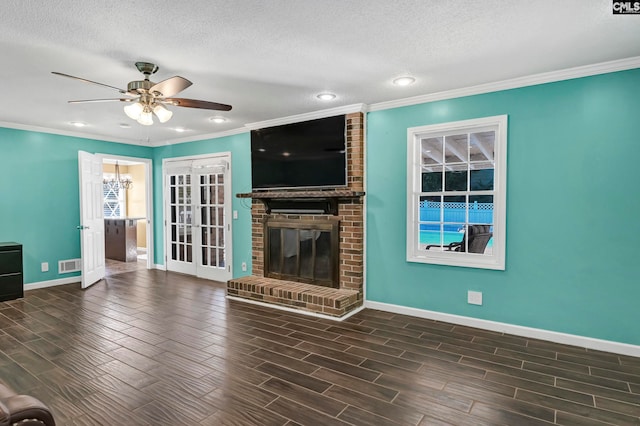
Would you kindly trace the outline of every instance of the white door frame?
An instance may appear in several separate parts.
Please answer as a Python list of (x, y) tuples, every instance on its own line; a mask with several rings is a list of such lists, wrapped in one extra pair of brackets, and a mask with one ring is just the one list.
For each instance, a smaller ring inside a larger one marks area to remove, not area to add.
[[(167, 172), (168, 164), (172, 162), (180, 162), (185, 161), (200, 162), (207, 159), (224, 160), (228, 165), (228, 178), (225, 182), (225, 188), (227, 188), (225, 195), (226, 202), (225, 210), (225, 214), (228, 219), (228, 225), (225, 240), (226, 266), (228, 266), (224, 280), (225, 281), (233, 277), (233, 231), (232, 208), (232, 172), (231, 151), (169, 158), (164, 158), (162, 165), (162, 179), (163, 213), (164, 265), (165, 269), (167, 268), (169, 241), (169, 233), (167, 223), (167, 219), (170, 215), (169, 206), (167, 199), (168, 190), (167, 183)], [(194, 264), (196, 260), (196, 255), (194, 251), (193, 257)]]
[(155, 266), (154, 261), (154, 241), (153, 200), (153, 163), (151, 159), (109, 154), (97, 153), (96, 155), (99, 157), (103, 164), (106, 159), (112, 160), (129, 161), (138, 163), (142, 163), (145, 167), (145, 215), (147, 223), (146, 241), (147, 249), (147, 258), (146, 269), (153, 269)]

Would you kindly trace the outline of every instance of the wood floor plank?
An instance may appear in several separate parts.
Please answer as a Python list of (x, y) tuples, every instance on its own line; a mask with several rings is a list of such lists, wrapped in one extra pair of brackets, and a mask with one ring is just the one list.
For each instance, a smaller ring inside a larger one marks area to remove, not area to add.
[(412, 425), (416, 425), (422, 420), (423, 415), (414, 408), (406, 408), (390, 403), (385, 402), (369, 396), (335, 385), (324, 393), (324, 395), (360, 408), (367, 411), (401, 424)]
[(335, 417), (348, 406), (344, 403), (295, 384), (276, 378), (272, 378), (260, 386), (273, 393), (307, 407), (323, 413), (330, 416)]
[(321, 368), (312, 374), (314, 377), (324, 380), (328, 385), (335, 384), (388, 402), (392, 402), (399, 392), (389, 387), (359, 379), (349, 375), (324, 368)]
[(135, 388), (119, 379), (109, 374), (105, 374), (86, 382), (95, 389), (99, 389), (101, 393), (106, 394), (125, 408), (129, 410), (134, 410), (153, 401), (152, 397), (146, 393), (140, 390)]
[(353, 348), (349, 348), (345, 351), (336, 350), (312, 343), (307, 342), (303, 342), (295, 347), (307, 351), (307, 355), (310, 353), (327, 357), (351, 364), (357, 365), (364, 361), (366, 357), (361, 356), (356, 353), (350, 352)]
[(581, 404), (550, 396), (519, 389), (516, 395), (517, 399), (541, 406), (577, 415), (583, 417), (602, 421), (620, 425), (627, 424), (640, 424), (640, 418), (631, 416), (624, 413), (605, 410)]
[(553, 424), (553, 422), (545, 421), (510, 411), (501, 407), (481, 402), (477, 402), (473, 407), (471, 413), (472, 414), (490, 421), (496, 425), (520, 425), (524, 426), (529, 425), (534, 426), (547, 424), (548, 425)]
[(291, 419), (300, 424), (308, 425), (327, 426), (346, 426), (348, 424), (334, 417), (328, 416), (297, 403), (284, 397), (281, 397), (276, 400), (267, 406), (268, 409), (285, 417)]
[(313, 376), (305, 375), (300, 374), (293, 370), (273, 364), (269, 362), (265, 362), (257, 367), (258, 370), (276, 378), (278, 378), (319, 393), (323, 392), (331, 386), (330, 381), (326, 381), (322, 379), (322, 375), (315, 375), (318, 371), (317, 369)]
[(640, 394), (632, 393), (628, 391), (621, 391), (604, 387), (578, 382), (560, 378), (556, 378), (556, 387), (563, 389), (567, 389), (592, 395), (598, 397), (598, 396), (615, 400), (620, 401), (628, 402), (640, 405)]
[(253, 356), (283, 367), (292, 369), (304, 374), (310, 374), (318, 368), (318, 367), (309, 361), (309, 356), (301, 360), (296, 359), (270, 351), (262, 349), (259, 349), (250, 354)]
[(548, 385), (512, 376), (492, 372), (488, 372), (485, 378), (488, 381), (500, 383), (523, 389), (529, 390), (534, 392), (541, 393), (576, 402), (587, 405), (594, 405), (594, 398), (592, 394), (565, 389), (557, 385), (555, 386)]
[(377, 372), (358, 366), (346, 363), (319, 355), (311, 354), (304, 360), (318, 367), (322, 367), (339, 372), (341, 372), (355, 377), (361, 379), (373, 382), (379, 375)]
[(353, 406), (349, 406), (337, 417), (354, 426), (370, 426), (374, 425), (379, 426), (396, 426), (401, 424), (389, 419), (385, 418), (358, 408)]

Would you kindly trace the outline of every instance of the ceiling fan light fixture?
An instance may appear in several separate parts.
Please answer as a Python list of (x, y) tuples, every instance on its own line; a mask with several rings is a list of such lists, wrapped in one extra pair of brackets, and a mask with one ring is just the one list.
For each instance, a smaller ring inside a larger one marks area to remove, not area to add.
[(152, 110), (147, 106), (148, 107), (144, 107), (143, 112), (142, 112), (137, 120), (139, 124), (148, 126), (153, 124), (153, 117)]
[(134, 120), (138, 120), (144, 109), (143, 105), (139, 102), (135, 102), (124, 107), (124, 111), (128, 117)]
[(127, 97), (121, 97), (106, 99), (92, 99), (68, 101), (71, 103), (106, 102), (104, 101), (125, 102), (124, 111), (128, 117), (143, 125), (153, 125), (153, 114), (157, 117), (160, 123), (164, 123), (172, 118), (173, 112), (167, 109), (166, 105), (221, 111), (230, 111), (233, 107), (230, 105), (207, 101), (173, 97), (193, 84), (184, 77), (174, 76), (156, 83), (152, 82), (149, 77), (158, 71), (158, 66), (152, 63), (144, 62), (136, 62), (136, 67), (144, 76), (144, 80), (129, 81), (126, 90), (113, 86), (59, 72), (52, 72), (56, 75), (112, 89)]
[(173, 112), (169, 110), (161, 104), (157, 103), (153, 108), (153, 113), (157, 116), (159, 121), (162, 123), (164, 123), (171, 119)]

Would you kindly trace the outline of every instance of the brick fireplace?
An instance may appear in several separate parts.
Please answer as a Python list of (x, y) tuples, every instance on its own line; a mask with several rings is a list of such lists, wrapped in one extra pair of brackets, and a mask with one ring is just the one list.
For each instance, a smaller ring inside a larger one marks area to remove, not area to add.
[[(286, 190), (237, 194), (239, 198), (252, 198), (252, 275), (229, 280), (227, 284), (228, 296), (340, 318), (363, 305), (363, 171), (363, 113), (347, 114), (347, 165), (348, 187), (333, 190), (297, 191)], [(335, 246), (335, 267), (333, 282), (329, 285), (324, 269), (325, 258), (316, 259), (313, 268), (319, 271), (319, 282), (314, 283), (303, 253), (306, 250), (324, 250), (325, 241), (315, 241), (325, 237), (318, 236), (308, 237), (319, 229), (326, 229), (332, 225), (337, 231)], [(265, 236), (266, 225), (274, 223), (296, 231), (278, 231), (282, 235), (289, 235), (288, 249), (278, 245), (271, 253), (281, 253), (276, 261), (265, 250), (265, 244), (272, 244), (269, 235)], [(302, 277), (297, 277), (290, 271), (302, 271)], [(279, 270), (274, 273), (269, 266), (279, 265)], [(313, 239), (314, 243), (309, 246), (308, 239)], [(265, 260), (271, 263), (265, 268)]]

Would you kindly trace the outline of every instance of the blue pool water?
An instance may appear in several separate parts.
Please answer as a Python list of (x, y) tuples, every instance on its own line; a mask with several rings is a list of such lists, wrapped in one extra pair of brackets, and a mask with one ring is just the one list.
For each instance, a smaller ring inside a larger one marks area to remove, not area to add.
[[(422, 230), (420, 233), (420, 244), (440, 244), (440, 233), (437, 231), (431, 231)], [(461, 242), (464, 235), (464, 232), (449, 231), (444, 231), (444, 246), (453, 242)], [(487, 247), (492, 247), (493, 239), (488, 241)]]

